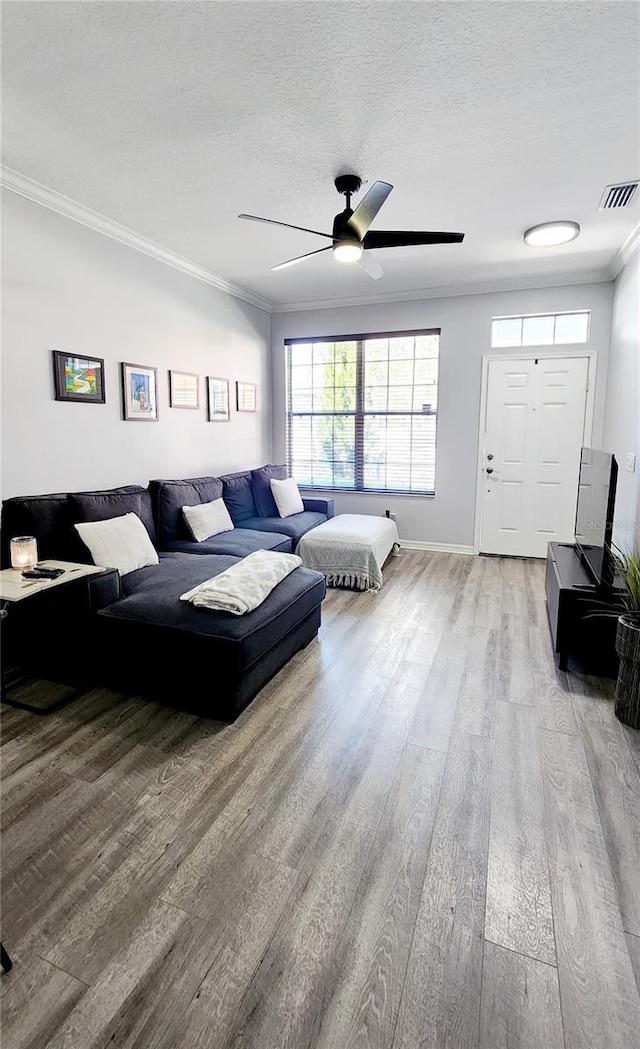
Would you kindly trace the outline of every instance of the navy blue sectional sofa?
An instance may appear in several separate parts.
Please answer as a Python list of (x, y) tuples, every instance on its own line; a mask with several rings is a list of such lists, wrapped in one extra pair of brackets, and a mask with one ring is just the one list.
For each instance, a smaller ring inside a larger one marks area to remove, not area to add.
[[(20, 663), (55, 680), (80, 679), (86, 683), (106, 684), (166, 698), (174, 704), (220, 720), (232, 721), (279, 669), (317, 634), (325, 588), (324, 576), (301, 567), (284, 579), (258, 608), (241, 617), (197, 608), (178, 599), (183, 592), (220, 573), (254, 550), (267, 549), (290, 552), (304, 533), (333, 514), (333, 500), (308, 500), (303, 513), (281, 520), (266, 494), (269, 476), (286, 476), (279, 466), (219, 477), (151, 481), (149, 488), (127, 486), (106, 491), (15, 497), (4, 501), (2, 509), (3, 565), (8, 564), (8, 540), (14, 535), (29, 534), (37, 537), (40, 558), (88, 562), (88, 552), (73, 526), (81, 521), (109, 519), (132, 511), (140, 516), (159, 554), (159, 563), (120, 577), (116, 571), (88, 579), (86, 600), (66, 610), (64, 623), (53, 623), (51, 609), (39, 601), (21, 603), (22, 636), (47, 633), (50, 643), (39, 647), (38, 659), (29, 667), (29, 655), (37, 646), (22, 648)], [(200, 544), (194, 541), (184, 524), (181, 507), (210, 501), (223, 496), (236, 527)], [(71, 667), (62, 635), (73, 636), (73, 663)], [(42, 666), (44, 652), (50, 665)]]
[[(241, 558), (257, 549), (269, 549), (293, 553), (299, 540), (307, 531), (334, 516), (334, 499), (303, 499), (305, 511), (287, 518), (280, 518), (268, 483), (270, 477), (286, 478), (286, 468), (268, 466), (258, 470), (231, 474), (220, 477), (203, 477), (180, 480), (152, 480), (149, 485), (157, 534), (158, 549), (169, 552), (230, 554)], [(206, 503), (223, 497), (235, 527), (232, 531), (221, 533), (201, 543), (196, 542), (186, 526), (181, 507)]]

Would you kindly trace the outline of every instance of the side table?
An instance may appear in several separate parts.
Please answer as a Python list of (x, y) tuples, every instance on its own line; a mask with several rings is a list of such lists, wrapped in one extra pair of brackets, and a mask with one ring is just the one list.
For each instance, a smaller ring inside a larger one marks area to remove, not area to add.
[[(62, 568), (64, 574), (52, 580), (23, 580), (20, 570), (8, 569), (0, 570), (0, 623), (2, 631), (2, 657), (1, 694), (2, 702), (38, 714), (54, 712), (75, 697), (79, 690), (77, 685), (66, 685), (66, 695), (53, 695), (53, 701), (46, 705), (36, 706), (13, 698), (9, 695), (8, 666), (19, 651), (13, 667), (25, 664), (19, 655), (31, 647), (36, 658), (41, 650), (45, 650), (45, 656), (58, 645), (62, 645), (67, 625), (72, 636), (76, 615), (90, 614), (89, 581), (92, 576), (110, 574), (115, 570), (83, 564), (54, 560), (39, 562), (40, 567)], [(65, 655), (60, 650), (59, 660), (61, 667), (65, 661)], [(49, 679), (49, 673), (42, 673), (43, 679)], [(31, 637), (23, 636), (30, 631)]]

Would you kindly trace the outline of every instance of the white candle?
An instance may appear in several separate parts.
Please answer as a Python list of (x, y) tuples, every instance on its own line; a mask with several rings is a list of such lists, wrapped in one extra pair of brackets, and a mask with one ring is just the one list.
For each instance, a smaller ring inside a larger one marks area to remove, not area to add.
[(12, 568), (22, 570), (34, 567), (37, 563), (38, 559), (37, 546), (36, 538), (31, 536), (19, 536), (10, 539), (10, 544), (11, 562)]

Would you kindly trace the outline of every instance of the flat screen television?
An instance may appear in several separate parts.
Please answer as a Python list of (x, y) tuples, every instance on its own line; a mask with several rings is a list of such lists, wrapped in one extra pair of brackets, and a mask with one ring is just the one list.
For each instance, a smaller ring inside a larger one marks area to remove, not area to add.
[(611, 553), (612, 532), (618, 465), (612, 454), (589, 448), (582, 447), (581, 454), (575, 529), (575, 544), (581, 559), (599, 586), (611, 586), (614, 578), (614, 565)]

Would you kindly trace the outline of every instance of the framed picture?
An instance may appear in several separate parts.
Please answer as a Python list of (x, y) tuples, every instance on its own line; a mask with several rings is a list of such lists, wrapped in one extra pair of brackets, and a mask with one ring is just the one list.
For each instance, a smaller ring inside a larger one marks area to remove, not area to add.
[(255, 412), (257, 409), (256, 396), (256, 384), (252, 383), (236, 381), (236, 404), (238, 412)]
[(94, 403), (105, 403), (104, 360), (85, 356), (71, 355), (54, 349), (53, 356), (55, 395), (55, 400)]
[(187, 373), (169, 370), (170, 407), (176, 408), (199, 409), (199, 375), (192, 373)]
[(123, 415), (125, 420), (134, 421), (158, 421), (157, 384), (157, 369), (152, 367), (144, 366), (123, 362), (121, 366), (122, 370), (123, 400)]
[(208, 405), (209, 421), (230, 421), (229, 387), (229, 380), (212, 377), (207, 377)]

